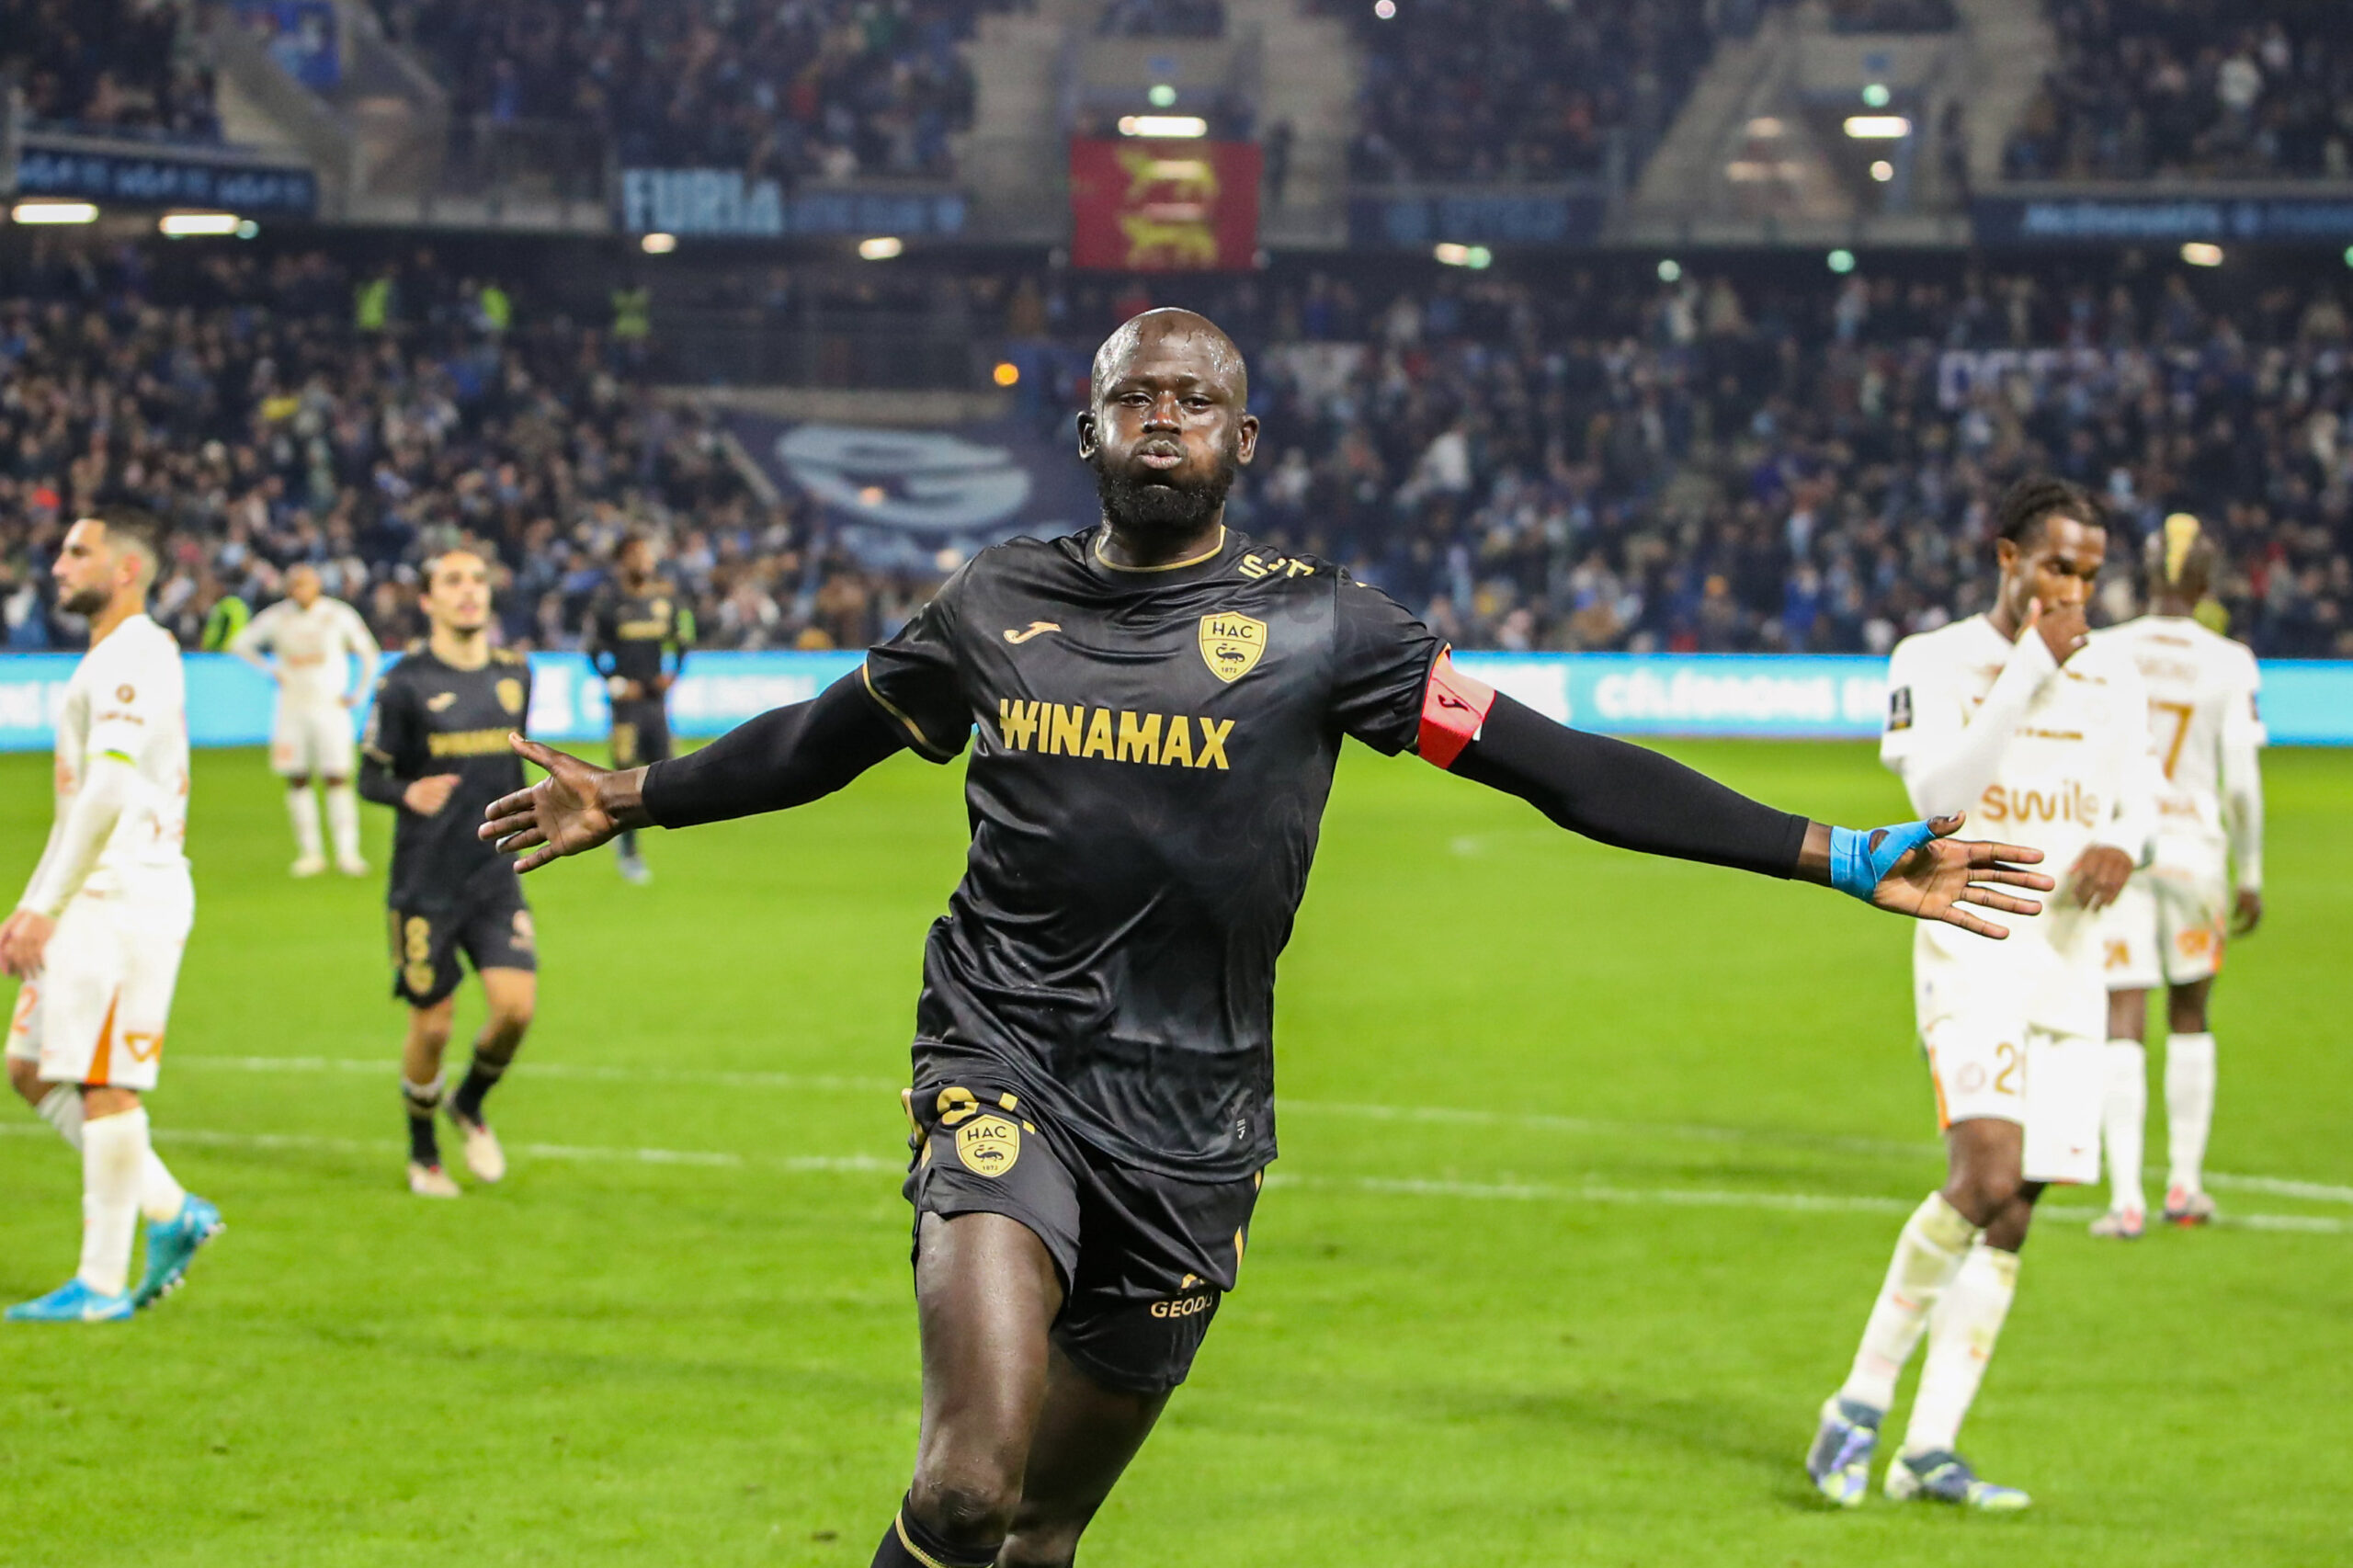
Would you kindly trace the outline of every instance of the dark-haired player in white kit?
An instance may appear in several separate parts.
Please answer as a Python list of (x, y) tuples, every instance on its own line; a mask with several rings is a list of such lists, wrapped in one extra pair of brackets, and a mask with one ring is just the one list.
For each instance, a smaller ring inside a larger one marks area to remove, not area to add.
[(1756, 804), (1655, 754), (1560, 727), (1457, 671), (1439, 640), (1398, 604), (1327, 562), (1252, 542), (1223, 527), (1223, 497), (1257, 442), (1240, 353), (1215, 325), (1186, 311), (1152, 311), (1129, 322), (1099, 351), (1079, 452), (1097, 473), (1102, 525), (1059, 540), (1022, 540), (982, 552), (863, 667), (810, 702), (770, 712), (689, 757), (613, 772), (517, 740), (552, 777), (494, 805), (482, 831), (535, 866), (603, 844), (627, 826), (684, 826), (808, 802), (903, 748), (945, 763), (976, 741), (966, 780), (972, 836), (965, 877), (926, 945), (909, 1108), (915, 1268), (924, 1359), (923, 1419), (912, 1484), (871, 1560), (880, 1568), (1068, 1565), (1086, 1527), (1188, 1371), (1224, 1292), (1234, 1288), (1262, 1172), (1275, 1153), (1271, 1024), (1274, 964), (1291, 929), (1343, 736), (1404, 752), (1528, 800), (1562, 824), (1631, 847), (1824, 882), (1915, 917), (1992, 930), (1969, 905), (2029, 914), (2036, 906), (1987, 884), (2048, 887), (2008, 846), (1939, 840), (1957, 822), (1851, 834)]

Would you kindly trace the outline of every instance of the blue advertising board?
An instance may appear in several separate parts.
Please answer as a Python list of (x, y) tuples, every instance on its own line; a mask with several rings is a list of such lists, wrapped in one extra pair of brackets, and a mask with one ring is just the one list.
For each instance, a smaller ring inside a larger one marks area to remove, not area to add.
[(2327, 192), (2289, 195), (2079, 194), (2048, 189), (2035, 196), (1978, 197), (1970, 203), (1973, 234), (1979, 244), (2176, 244), (2187, 242), (2318, 243), (2339, 244), (2353, 239), (2353, 199)]
[[(1752, 655), (1523, 654), (1467, 653), (1456, 655), (1463, 670), (1557, 720), (1594, 732), (1624, 735), (1869, 739), (1879, 734), (1885, 697), (1885, 661), (1872, 658)], [(712, 736), (772, 708), (809, 699), (859, 664), (859, 653), (711, 652), (697, 653), (670, 699), (674, 729), (687, 736)], [(2262, 710), (2273, 744), (2353, 745), (2353, 661), (2275, 661), (2264, 663)], [(267, 742), (274, 690), (267, 680), (229, 654), (191, 654), (186, 658), (191, 743), (198, 746), (262, 745)], [(542, 739), (567, 742), (603, 739), (610, 718), (606, 691), (583, 655), (534, 653), (530, 731)], [(71, 654), (0, 654), (0, 750), (46, 750), (53, 742), (53, 720), (76, 658)]]
[(1526, 190), (1473, 187), (1397, 193), (1361, 188), (1351, 193), (1347, 205), (1349, 244), (1361, 249), (1423, 248), (1442, 243), (1497, 245), (1586, 246), (1598, 243), (1607, 215), (1607, 196), (1599, 187)]
[(616, 192), (617, 220), (629, 233), (664, 233), (694, 237), (774, 238), (806, 235), (953, 236), (963, 233), (969, 210), (967, 198), (960, 190), (896, 188), (883, 186), (787, 189), (776, 179), (748, 179), (741, 169), (632, 167), (622, 170)]
[(311, 216), (317, 203), (317, 178), (307, 166), (266, 165), (229, 153), (182, 144), (148, 152), (127, 144), (99, 147), (82, 137), (52, 137), (37, 131), (23, 135), (17, 154), (17, 196), (74, 199), (139, 207), (220, 209), (245, 215)]

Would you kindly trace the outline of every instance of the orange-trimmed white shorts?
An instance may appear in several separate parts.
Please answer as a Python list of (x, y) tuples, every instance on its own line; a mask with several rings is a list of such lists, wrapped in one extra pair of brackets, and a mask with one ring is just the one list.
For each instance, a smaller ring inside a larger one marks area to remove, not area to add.
[(2102, 1042), (2084, 1037), (2056, 1033), (1991, 1010), (1935, 1018), (1924, 1032), (1923, 1042), (1937, 1097), (1940, 1131), (1957, 1121), (1987, 1119), (2016, 1122), (2024, 1131), (2023, 1176), (2030, 1181), (2084, 1184), (2098, 1179), (2104, 1066)]
[(276, 710), (270, 750), (272, 770), (282, 777), (318, 777), (347, 780), (357, 777), (357, 759), (353, 714), (338, 700), (296, 702), (281, 699)]
[(2101, 914), (2099, 930), (2104, 983), (2109, 990), (2151, 990), (2162, 984), (2188, 984), (2214, 976), (2222, 966), (2232, 900), (2223, 846), (2164, 841), (2154, 864), (2134, 873), (2114, 903)]
[(46, 948), (41, 971), (21, 985), (12, 1017), (6, 1050), (9, 1059), (37, 1061), (41, 1080), (148, 1091), (156, 1086), (168, 1015), (192, 919), (193, 897), (183, 875), (132, 892), (85, 891), (70, 903)]

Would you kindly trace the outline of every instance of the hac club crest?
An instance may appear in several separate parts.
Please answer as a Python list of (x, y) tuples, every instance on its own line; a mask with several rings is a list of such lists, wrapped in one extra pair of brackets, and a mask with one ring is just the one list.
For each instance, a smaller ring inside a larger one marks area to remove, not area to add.
[(1232, 683), (1245, 675), (1257, 665), (1267, 646), (1267, 627), (1264, 621), (1239, 614), (1222, 612), (1202, 616), (1199, 624), (1199, 645), (1204, 661), (1212, 674), (1222, 682)]
[(510, 714), (520, 714), (524, 705), (524, 687), (519, 679), (509, 677), (499, 680), (496, 685), (496, 696), (503, 708)]
[(1021, 1131), (1013, 1121), (985, 1114), (966, 1123), (956, 1133), (956, 1150), (961, 1164), (976, 1174), (992, 1179), (1000, 1176), (1013, 1169), (1020, 1154)]

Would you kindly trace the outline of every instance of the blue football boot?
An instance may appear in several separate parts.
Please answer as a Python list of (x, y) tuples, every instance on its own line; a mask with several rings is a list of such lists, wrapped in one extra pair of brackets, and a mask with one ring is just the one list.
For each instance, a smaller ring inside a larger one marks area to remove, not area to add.
[(34, 1323), (94, 1323), (129, 1320), (135, 1309), (129, 1294), (108, 1295), (94, 1291), (77, 1278), (42, 1297), (8, 1307), (5, 1314), (6, 1321)]
[(175, 1219), (153, 1222), (148, 1226), (146, 1265), (143, 1278), (130, 1298), (136, 1309), (149, 1307), (183, 1283), (188, 1267), (199, 1249), (226, 1228), (217, 1207), (207, 1200), (189, 1193)]
[(2024, 1491), (1979, 1480), (1967, 1461), (1949, 1450), (1898, 1458), (1889, 1468), (1885, 1480), (1885, 1492), (1893, 1499), (1936, 1501), (1988, 1512), (2018, 1512), (2030, 1506), (2030, 1496)]
[(1804, 1463), (1808, 1475), (1823, 1496), (1839, 1507), (1859, 1507), (1868, 1489), (1869, 1473), (1884, 1413), (1863, 1404), (1834, 1396), (1823, 1407), (1821, 1424)]

